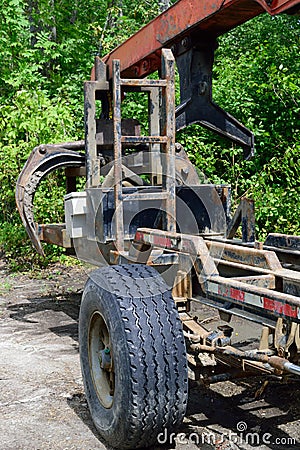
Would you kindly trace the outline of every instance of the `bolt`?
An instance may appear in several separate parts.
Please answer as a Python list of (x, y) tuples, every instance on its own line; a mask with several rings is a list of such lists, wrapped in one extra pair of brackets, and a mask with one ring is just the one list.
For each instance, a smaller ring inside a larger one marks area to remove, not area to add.
[(171, 50), (174, 56), (176, 56), (177, 52), (177, 44), (173, 44), (171, 47)]
[(181, 144), (177, 143), (175, 143), (175, 148), (176, 152), (180, 152), (183, 148)]
[(147, 60), (144, 60), (142, 64), (142, 67), (144, 71), (147, 71), (149, 67), (149, 64)]
[(207, 89), (207, 82), (203, 81), (204, 82), (200, 82), (198, 86), (198, 95), (204, 95)]
[(188, 45), (188, 38), (186, 37), (182, 39), (181, 44), (183, 47), (187, 47)]

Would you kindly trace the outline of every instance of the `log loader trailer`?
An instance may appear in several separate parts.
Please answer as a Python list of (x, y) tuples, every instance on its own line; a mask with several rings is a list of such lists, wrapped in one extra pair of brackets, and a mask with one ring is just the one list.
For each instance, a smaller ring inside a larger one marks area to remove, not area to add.
[[(85, 140), (35, 147), (17, 181), (16, 200), (23, 223), (36, 250), (43, 255), (42, 241), (62, 246), (82, 260), (99, 267), (89, 275), (82, 297), (79, 320), (80, 357), (86, 396), (93, 421), (102, 438), (113, 448), (133, 449), (153, 445), (160, 433), (172, 433), (179, 427), (185, 415), (188, 396), (188, 378), (209, 383), (226, 379), (264, 374), (281, 377), (300, 375), (300, 237), (270, 233), (264, 243), (255, 241), (254, 202), (243, 197), (232, 218), (230, 212), (230, 185), (211, 185), (200, 178), (181, 145), (176, 142), (176, 131), (196, 122), (243, 147), (245, 159), (253, 156), (254, 140), (253, 133), (212, 101), (212, 69), (218, 36), (260, 14), (298, 13), (300, 0), (180, 0), (103, 58), (96, 57), (90, 80), (84, 83)], [(66, 175), (65, 224), (39, 225), (34, 222), (33, 198), (40, 181), (52, 171), (63, 168)], [(229, 324), (232, 316), (238, 316), (262, 326), (258, 347), (243, 351), (230, 341), (233, 329)], [(137, 119), (122, 119), (122, 100), (128, 91), (148, 98), (148, 130), (143, 134)], [(193, 315), (193, 304), (205, 305), (218, 311), (222, 323), (212, 332)], [(175, 62), (178, 70), (180, 85), (180, 105), (175, 107)], [(77, 193), (75, 180), (79, 177), (86, 177), (85, 189)], [(240, 224), (243, 238), (234, 237)], [(157, 77), (148, 77), (156, 71)]]

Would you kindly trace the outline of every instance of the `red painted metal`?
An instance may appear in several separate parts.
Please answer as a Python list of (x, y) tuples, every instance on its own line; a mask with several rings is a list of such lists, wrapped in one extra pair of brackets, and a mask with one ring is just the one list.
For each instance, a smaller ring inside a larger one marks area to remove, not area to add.
[(264, 297), (263, 300), (263, 307), (268, 310), (276, 312), (285, 316), (296, 318), (297, 318), (297, 308), (287, 304), (282, 303), (273, 299), (271, 299)]
[[(185, 37), (192, 35), (205, 34), (205, 36), (216, 37), (264, 12), (274, 15), (285, 12), (300, 6), (300, 0), (273, 0), (270, 5), (264, 0), (180, 0), (161, 14), (102, 59), (109, 67), (109, 79), (112, 75), (112, 59), (119, 59), (121, 64), (121, 77), (140, 78), (157, 70), (160, 66), (161, 51), (163, 47), (171, 48), (175, 44), (182, 41)], [(94, 67), (91, 76), (94, 80)]]
[[(150, 245), (155, 247), (168, 249), (180, 253), (189, 254), (193, 259), (193, 264), (197, 274), (203, 276), (206, 296), (211, 299), (217, 297), (247, 308), (255, 308), (255, 314), (258, 308), (273, 319), (281, 316), (289, 320), (293, 319), (300, 320), (300, 301), (298, 296), (264, 287), (248, 284), (243, 279), (227, 278), (220, 276), (213, 259), (219, 259), (220, 252), (216, 252), (214, 246), (222, 245), (222, 261), (230, 260), (239, 261), (239, 267), (250, 270), (260, 267), (262, 275), (266, 273), (276, 274), (284, 285), (284, 280), (290, 273), (283, 270), (275, 255), (268, 251), (244, 248), (239, 258), (234, 252), (234, 246), (223, 242), (204, 240), (199, 236), (195, 236), (176, 233), (169, 233), (164, 231), (145, 228), (141, 228), (136, 231), (135, 238), (135, 243)], [(299, 278), (296, 274), (295, 285), (299, 282)]]
[[(153, 236), (153, 239), (151, 240), (151, 244), (154, 246), (162, 247), (167, 249), (171, 249), (172, 247), (172, 242), (170, 238), (168, 237), (157, 235), (158, 236)], [(145, 237), (145, 235), (143, 232), (137, 231), (135, 237), (136, 241), (143, 241)]]
[(245, 299), (245, 294), (244, 292), (234, 288), (231, 288), (230, 291), (230, 297), (236, 300), (240, 301), (244, 301)]

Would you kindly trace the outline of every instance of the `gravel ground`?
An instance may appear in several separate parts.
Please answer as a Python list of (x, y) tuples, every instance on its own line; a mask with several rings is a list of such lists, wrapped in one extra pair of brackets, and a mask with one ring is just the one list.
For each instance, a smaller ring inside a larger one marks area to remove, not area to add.
[[(34, 279), (25, 274), (10, 274), (4, 261), (0, 261), (0, 449), (7, 450), (94, 450), (107, 448), (97, 434), (90, 417), (83, 390), (79, 361), (77, 324), (81, 293), (86, 279), (86, 270), (79, 266), (67, 268), (56, 265), (40, 273), (38, 279)], [(215, 383), (212, 387), (191, 386), (187, 416), (178, 435), (168, 437), (169, 442), (163, 448), (190, 449), (247, 449), (251, 448), (268, 449), (300, 449), (300, 430), (299, 381), (295, 380), (288, 384), (272, 380), (267, 383), (261, 378)], [(234, 322), (235, 332), (234, 337), (249, 346), (256, 339), (250, 335), (258, 330), (239, 319)], [(209, 311), (204, 309), (197, 312), (205, 317)], [(214, 329), (216, 320), (213, 316), (210, 325)], [(161, 435), (161, 443), (165, 442), (165, 437)]]

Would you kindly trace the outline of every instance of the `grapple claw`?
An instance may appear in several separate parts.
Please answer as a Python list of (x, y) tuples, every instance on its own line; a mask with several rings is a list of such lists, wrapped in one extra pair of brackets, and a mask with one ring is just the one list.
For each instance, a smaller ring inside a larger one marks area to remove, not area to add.
[(44, 252), (39, 237), (37, 225), (34, 220), (33, 204), (35, 193), (41, 181), (52, 171), (65, 167), (78, 167), (85, 164), (85, 159), (84, 155), (73, 149), (79, 150), (84, 148), (84, 141), (77, 141), (64, 144), (46, 145), (42, 145), (35, 147), (22, 170), (18, 178), (16, 186), (16, 203), (23, 223), (34, 247), (39, 254), (44, 256)]

